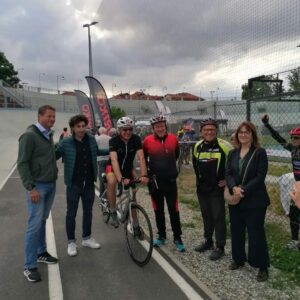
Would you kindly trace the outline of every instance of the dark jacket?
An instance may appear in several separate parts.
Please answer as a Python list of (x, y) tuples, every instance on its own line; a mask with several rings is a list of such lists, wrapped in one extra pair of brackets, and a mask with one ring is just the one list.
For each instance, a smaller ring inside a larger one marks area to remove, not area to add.
[[(76, 148), (73, 135), (72, 136), (61, 140), (61, 142), (57, 145), (56, 150), (56, 158), (58, 159), (61, 157), (65, 158), (64, 159), (64, 181), (66, 185), (66, 186), (71, 187), (72, 185), (72, 178), (73, 176), (76, 159)], [(100, 154), (98, 148), (96, 141), (94, 137), (90, 135), (88, 135), (89, 139), (90, 151), (91, 151), (94, 177), (95, 182), (97, 178), (97, 155)]]
[[(239, 204), (241, 208), (247, 208), (264, 207), (268, 206), (270, 202), (265, 183), (265, 179), (267, 174), (268, 166), (268, 161), (266, 151), (262, 148), (258, 148), (248, 168), (244, 182), (242, 186), (244, 193), (245, 197), (241, 199)], [(228, 158), (225, 175), (227, 186), (232, 194), (232, 187), (241, 185), (247, 164), (255, 149), (256, 148), (252, 147), (251, 148), (245, 157), (241, 172), (239, 170), (240, 149), (235, 149), (230, 152)]]
[(27, 128), (27, 130), (19, 139), (19, 143), (18, 158), (17, 162), (18, 170), (24, 186), (27, 190), (38, 182), (55, 182), (57, 178), (58, 169), (57, 168), (54, 149), (54, 145), (52, 135), (49, 140), (45, 137), (35, 125), (32, 125)]

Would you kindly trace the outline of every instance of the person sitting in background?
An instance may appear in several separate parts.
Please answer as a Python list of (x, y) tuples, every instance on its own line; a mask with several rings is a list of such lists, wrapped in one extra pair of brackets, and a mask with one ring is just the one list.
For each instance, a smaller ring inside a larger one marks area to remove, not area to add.
[[(290, 192), (290, 195), (292, 199), (295, 203), (295, 204), (300, 210), (300, 181), (299, 181), (294, 184), (294, 188), (293, 191)], [(300, 246), (299, 249), (300, 251)]]
[[(291, 140), (291, 142), (287, 142), (269, 123), (269, 116), (265, 114), (262, 118), (262, 121), (265, 126), (270, 132), (272, 137), (287, 150), (291, 152), (292, 165), (295, 181), (300, 181), (300, 126), (294, 128), (289, 132)], [(289, 216), (291, 235), (292, 240), (288, 243), (286, 247), (291, 250), (298, 250), (299, 246), (300, 210), (292, 200), (290, 204)]]
[(112, 127), (109, 131), (108, 134), (110, 137), (114, 137), (117, 136), (117, 129)]
[(100, 127), (98, 131), (99, 135), (95, 135), (95, 137), (99, 150), (103, 151), (107, 150), (107, 155), (102, 155), (97, 157), (98, 168), (99, 180), (99, 184), (100, 194), (102, 194), (105, 189), (104, 183), (103, 181), (102, 174), (105, 173), (105, 169), (109, 159), (109, 141), (111, 138), (108, 134), (107, 136), (107, 131), (105, 127)]

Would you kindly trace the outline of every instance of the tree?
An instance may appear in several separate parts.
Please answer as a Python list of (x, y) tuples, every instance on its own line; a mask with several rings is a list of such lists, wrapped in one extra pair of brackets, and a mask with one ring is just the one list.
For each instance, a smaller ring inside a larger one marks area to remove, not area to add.
[(112, 106), (111, 108), (112, 118), (114, 119), (118, 119), (126, 115), (125, 111), (118, 107)]
[(18, 83), (19, 83), (20, 79), (17, 76), (18, 72), (14, 70), (14, 67), (12, 63), (10, 63), (3, 52), (0, 52), (0, 80), (2, 80), (4, 81), (12, 86)]
[(289, 91), (300, 91), (300, 66), (299, 68), (292, 70), (291, 70), (289, 75), (287, 76), (289, 88)]
[(269, 82), (266, 80), (275, 80), (278, 78), (274, 76), (276, 75), (267, 75), (269, 76), (265, 76), (264, 81), (253, 81), (253, 85), (252, 89), (249, 89), (248, 84), (246, 84), (242, 85), (242, 99), (258, 98), (271, 96), (279, 93), (279, 83)]

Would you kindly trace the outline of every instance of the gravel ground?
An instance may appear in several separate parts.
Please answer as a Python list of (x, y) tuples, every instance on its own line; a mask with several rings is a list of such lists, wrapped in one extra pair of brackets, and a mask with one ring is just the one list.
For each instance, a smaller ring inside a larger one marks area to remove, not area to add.
[[(281, 279), (281, 290), (272, 288), (272, 284), (276, 283), (276, 278), (280, 277), (280, 271), (272, 267), (270, 269), (270, 278), (267, 282), (261, 283), (256, 281), (257, 270), (247, 265), (243, 268), (231, 272), (228, 268), (231, 262), (231, 257), (230, 240), (227, 240), (227, 244), (225, 248), (226, 255), (221, 259), (216, 262), (210, 261), (208, 257), (211, 251), (201, 254), (194, 251), (194, 249), (202, 240), (203, 233), (202, 230), (202, 222), (200, 218), (200, 211), (191, 210), (185, 204), (180, 204), (180, 214), (183, 234), (182, 238), (187, 250), (183, 253), (179, 253), (174, 247), (172, 237), (172, 232), (170, 226), (168, 213), (166, 209), (167, 235), (167, 243), (163, 246), (166, 251), (171, 253), (203, 283), (214, 293), (222, 299), (300, 299), (300, 288), (290, 290), (287, 282)], [(138, 203), (142, 205), (146, 210), (150, 217), (155, 237), (156, 233), (156, 228), (153, 209), (152, 210), (151, 201), (147, 189), (141, 187), (138, 193)], [(193, 223), (196, 227), (191, 229), (191, 226), (184, 226)]]

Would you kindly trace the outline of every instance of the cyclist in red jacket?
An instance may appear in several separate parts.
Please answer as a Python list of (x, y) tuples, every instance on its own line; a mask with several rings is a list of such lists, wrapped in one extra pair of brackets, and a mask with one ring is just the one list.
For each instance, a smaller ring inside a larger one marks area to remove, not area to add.
[(153, 134), (148, 136), (144, 139), (143, 146), (145, 157), (148, 162), (149, 173), (151, 180), (149, 184), (149, 190), (151, 197), (156, 219), (156, 223), (158, 230), (158, 237), (154, 241), (154, 246), (159, 247), (165, 243), (166, 237), (166, 230), (164, 210), (164, 199), (166, 199), (170, 216), (170, 220), (173, 233), (174, 243), (178, 251), (183, 252), (185, 251), (185, 247), (181, 239), (181, 228), (179, 211), (177, 185), (176, 180), (178, 174), (176, 165), (176, 161), (179, 155), (179, 147), (177, 137), (173, 134), (167, 132), (166, 118), (162, 115), (152, 117), (150, 121), (153, 130)]

